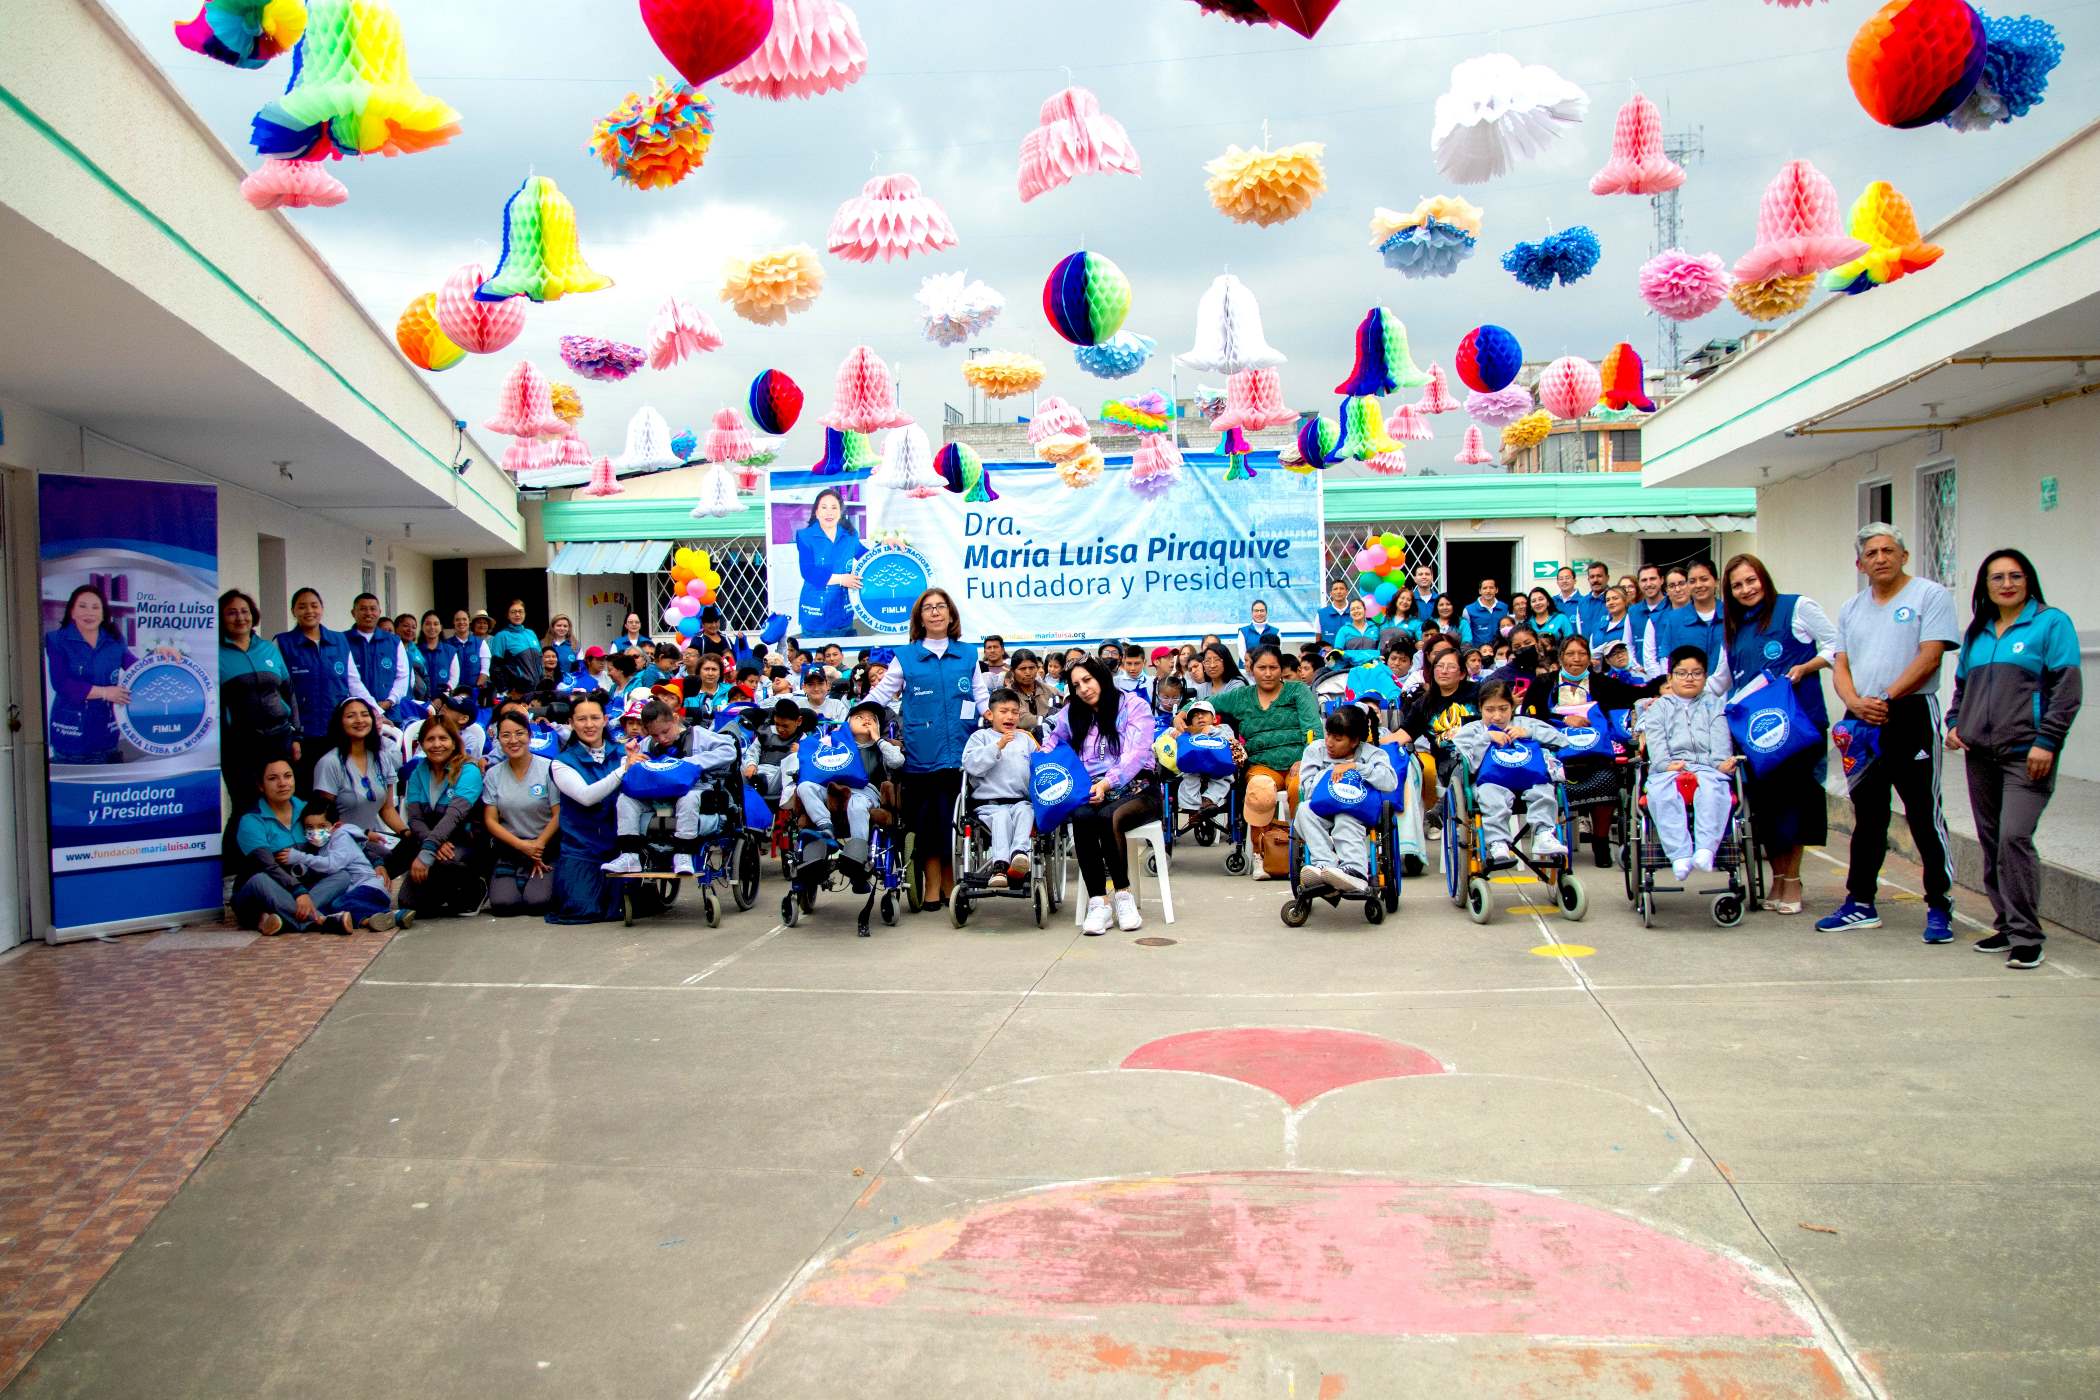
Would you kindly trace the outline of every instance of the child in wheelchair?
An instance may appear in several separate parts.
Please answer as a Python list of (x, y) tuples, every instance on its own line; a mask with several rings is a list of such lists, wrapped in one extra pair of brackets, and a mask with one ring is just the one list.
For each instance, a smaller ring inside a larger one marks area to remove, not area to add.
[[(1679, 882), (1686, 881), (1694, 868), (1708, 873), (1716, 869), (1717, 853), (1728, 833), (1733, 797), (1733, 776), (1738, 763), (1725, 712), (1725, 698), (1707, 692), (1706, 655), (1699, 647), (1685, 646), (1672, 651), (1663, 692), (1641, 715), (1637, 725), (1649, 767), (1645, 790), (1654, 833)], [(1689, 773), (1696, 780), (1689, 815), (1679, 783), (1680, 775)]]
[(1558, 836), (1559, 794), (1556, 777), (1544, 751), (1565, 747), (1566, 739), (1556, 728), (1537, 719), (1517, 720), (1514, 693), (1506, 682), (1491, 681), (1481, 687), (1477, 701), (1480, 717), (1453, 730), (1449, 741), (1465, 760), (1473, 779), (1472, 800), (1480, 816), (1490, 869), (1515, 864), (1514, 844), (1520, 835), (1514, 808), (1521, 797), (1531, 838), (1530, 854), (1534, 863), (1565, 859), (1568, 850)]
[(752, 727), (743, 747), (744, 778), (773, 806), (781, 807), (787, 786), (784, 774), (802, 739), (816, 728), (819, 722), (815, 713), (792, 698), (782, 696), (763, 711), (765, 718), (757, 721), (755, 714), (745, 716)]
[(1210, 846), (1222, 835), (1229, 836), (1236, 769), (1245, 759), (1245, 750), (1229, 729), (1218, 725), (1215, 707), (1207, 700), (1197, 700), (1183, 710), (1184, 738), (1177, 742), (1176, 758), (1180, 773), (1175, 789), (1180, 831), (1192, 834), (1199, 845)]
[(1295, 882), (1300, 893), (1326, 889), (1354, 897), (1371, 892), (1371, 832), (1381, 817), (1385, 797), (1398, 789), (1399, 777), (1386, 750), (1371, 742), (1370, 716), (1363, 707), (1349, 703), (1326, 715), (1324, 739), (1308, 744), (1299, 764), (1300, 790), (1304, 797), (1291, 822), (1304, 856)]
[(1018, 693), (1005, 687), (990, 693), (986, 708), (987, 727), (972, 733), (961, 758), (969, 789), (969, 813), (986, 826), (990, 864), (983, 871), (967, 872), (965, 878), (999, 891), (1026, 882), (1031, 866), (1033, 815), (1029, 794), (1030, 760), (1039, 747), (1035, 739), (1018, 727), (1023, 703)]
[[(868, 893), (872, 828), (887, 785), (892, 785), (904, 770), (901, 748), (881, 738), (888, 711), (877, 701), (863, 699), (849, 712), (844, 733), (855, 753), (846, 753), (842, 744), (819, 745), (807, 763), (802, 752), (791, 752), (786, 760), (796, 802), (809, 825), (797, 862), (795, 884), (806, 900), (828, 879), (838, 817), (843, 816), (847, 837), (837, 845), (838, 857), (855, 893)], [(840, 735), (835, 729), (827, 734), (807, 736), (812, 742)], [(841, 771), (835, 778), (824, 770), (835, 762)]]
[(736, 759), (735, 741), (706, 728), (687, 728), (680, 710), (661, 700), (650, 700), (640, 709), (639, 718), (645, 738), (629, 744), (642, 760), (626, 770), (616, 807), (618, 855), (600, 866), (607, 874), (626, 875), (641, 874), (649, 827), (658, 802), (672, 806), (674, 849), (672, 873), (683, 876), (695, 874), (694, 855), (701, 840), (720, 831), (723, 817), (702, 811), (705, 779), (729, 774)]

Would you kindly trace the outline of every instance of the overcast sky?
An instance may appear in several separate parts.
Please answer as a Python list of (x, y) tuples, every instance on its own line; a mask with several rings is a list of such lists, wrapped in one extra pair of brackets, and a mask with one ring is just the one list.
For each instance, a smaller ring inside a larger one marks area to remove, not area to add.
[[(619, 186), (585, 149), (595, 121), (657, 74), (673, 76), (627, 0), (397, 0), (417, 80), (463, 113), (463, 135), (434, 153), (331, 165), (352, 191), (346, 206), (290, 215), (384, 326), (466, 260), (497, 261), (504, 202), (530, 170), (554, 178), (577, 206), (586, 258), (618, 286), (537, 309), (513, 350), (432, 377), (458, 415), (479, 424), (520, 354), (562, 379), (557, 338), (584, 333), (642, 343), (657, 306), (673, 292), (707, 305), (728, 342), (720, 352), (618, 385), (582, 385), (592, 449), (618, 456), (629, 417), (643, 403), (703, 432), (714, 409), (744, 403), (750, 379), (769, 366), (791, 374), (812, 404), (782, 461), (814, 461), (838, 363), (855, 344), (872, 344), (903, 377), (907, 407), (937, 433), (943, 404), (967, 405), (962, 349), (940, 350), (919, 337), (911, 298), (927, 273), (966, 269), (1006, 294), (1009, 310), (980, 343), (1042, 356), (1055, 391), (1094, 411), (1105, 396), (1168, 385), (1168, 353), (1190, 348), (1196, 299), (1220, 270), (1238, 274), (1259, 296), (1291, 406), (1333, 414), (1359, 318), (1382, 303), (1408, 324), (1417, 361), (1445, 363), (1467, 328), (1486, 320), (1510, 327), (1533, 358), (1601, 354), (1626, 339), (1653, 362), (1657, 331), (1633, 284), (1653, 238), (1649, 200), (1590, 196), (1586, 181), (1608, 155), (1614, 113), (1637, 86), (1664, 108), (1667, 130), (1702, 130), (1706, 150), (1682, 191), (1687, 247), (1734, 259), (1753, 243), (1759, 193), (1786, 159), (1812, 159), (1849, 202), (1869, 180), (1888, 179), (1911, 198), (1927, 228), (2091, 120), (2100, 0), (2046, 0), (2022, 7), (2056, 24), (2069, 50), (2043, 105), (2027, 118), (1982, 134), (1881, 129), (1858, 108), (1845, 78), (1845, 45), (1874, 4), (1852, 0), (1787, 10), (1755, 0), (1569, 0), (1513, 11), (1501, 28), (1470, 26), (1467, 8), (1402, 0), (1345, 0), (1317, 41), (1222, 21), (1181, 0), (853, 0), (872, 58), (867, 76), (846, 92), (781, 105), (711, 89), (718, 133), (706, 167), (670, 191)], [(821, 250), (833, 210), (867, 180), (871, 168), (913, 173), (955, 220), (961, 246), (937, 257), (863, 267), (827, 257), (822, 301), (781, 328), (750, 326), (717, 300), (726, 257), (804, 241)], [(1497, 48), (1555, 68), (1590, 93), (1590, 118), (1547, 156), (1485, 186), (1445, 186), (1429, 158), (1432, 109), (1454, 63)], [(1112, 386), (1083, 375), (1040, 313), (1040, 286), (1057, 259), (1083, 246), (1116, 260), (1136, 287), (1129, 328), (1158, 339), (1161, 353), (1142, 375)], [(1019, 143), (1068, 70), (1126, 125), (1144, 161), (1144, 177), (1090, 176), (1022, 206), (1014, 187)], [(1258, 144), (1267, 119), (1272, 143), (1325, 142), (1329, 192), (1301, 219), (1268, 230), (1233, 224), (1209, 206), (1202, 165), (1230, 144)], [(173, 39), (171, 0), (108, 0), (224, 140), (252, 166), (248, 120), (287, 81), (288, 59), (245, 73), (187, 53)], [(1450, 190), (1486, 209), (1481, 250), (1449, 280), (1408, 280), (1384, 268), (1368, 237), (1370, 213)], [(1576, 287), (1540, 293), (1518, 286), (1498, 264), (1508, 246), (1581, 222), (1596, 229), (1605, 251), (1599, 269)], [(1408, 445), (1411, 462), (1448, 471), (1466, 420), (1440, 417), (1436, 442)], [(1685, 328), (1687, 348), (1747, 325), (1727, 307)], [(259, 217), (230, 196), (227, 218)]]

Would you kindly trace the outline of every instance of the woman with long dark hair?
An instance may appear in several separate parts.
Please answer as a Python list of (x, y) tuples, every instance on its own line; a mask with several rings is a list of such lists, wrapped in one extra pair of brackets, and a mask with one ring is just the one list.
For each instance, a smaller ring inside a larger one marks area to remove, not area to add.
[[(373, 708), (362, 698), (350, 697), (339, 705), (330, 722), (324, 751), (314, 766), (313, 793), (315, 800), (332, 802), (340, 821), (360, 828), (370, 839), (388, 833), (406, 839), (410, 828), (396, 807), (396, 780), (402, 763), (397, 745), (383, 741)], [(396, 876), (406, 870), (406, 860), (389, 865)]]
[(808, 520), (794, 537), (802, 586), (798, 601), (799, 632), (804, 637), (849, 636), (854, 630), (850, 593), (861, 586), (856, 564), (869, 551), (846, 516), (843, 496), (836, 488), (825, 487), (814, 500)]
[[(1245, 686), (1246, 682), (1236, 661), (1228, 649), (1218, 642), (1205, 643), (1198, 654), (1192, 692), (1194, 698), (1215, 700), (1225, 694)], [(1066, 679), (1068, 690), (1070, 663), (1068, 659)]]
[[(1792, 687), (1795, 703), (1823, 734), (1830, 728), (1819, 673), (1830, 665), (1838, 646), (1837, 628), (1813, 598), (1779, 592), (1761, 559), (1746, 552), (1729, 558), (1722, 572), (1727, 583), (1722, 608), (1722, 642), (1709, 653), (1714, 659), (1710, 688), (1725, 696), (1764, 672)], [(1826, 746), (1818, 741), (1777, 764), (1751, 761), (1747, 787), (1754, 835), (1774, 874), (1764, 908), (1786, 916), (1802, 912), (1803, 888), (1799, 873), (1805, 848), (1827, 842), (1827, 809), (1823, 783), (1827, 760)], [(1689, 571), (1694, 584), (1710, 569), (1700, 560)]]
[(1944, 743), (1965, 756), (1972, 810), (1983, 855), (1983, 879), (1996, 916), (1994, 933), (1973, 945), (1982, 952), (2006, 951), (2008, 968), (2030, 969), (2042, 963), (2044, 936), (2039, 917), (2039, 863), (2032, 838), (2053, 791), (2057, 758), (2082, 702), (2081, 656), (2076, 627), (2065, 612), (2047, 606), (2037, 570), (2020, 549), (2001, 548), (1988, 555), (1979, 567), (1972, 593), (1972, 618), (1963, 640)]
[(301, 746), (294, 764), (301, 792), (310, 791), (313, 767), (324, 750), (328, 724), (340, 703), (352, 693), (351, 684), (357, 666), (345, 635), (324, 625), (324, 600), (316, 588), (300, 587), (290, 599), (295, 627), (273, 639), (286, 664), (297, 703)]
[(497, 739), (503, 758), (484, 772), (484, 821), (494, 847), (488, 907), (496, 918), (546, 913), (554, 904), (555, 845), (562, 811), (551, 760), (531, 752), (532, 726), (525, 710), (511, 706), (496, 721)]
[(552, 776), (559, 795), (561, 837), (553, 870), (553, 909), (546, 922), (557, 924), (586, 924), (620, 920), (624, 913), (621, 889), (601, 868), (618, 853), (617, 799), (625, 769), (637, 760), (638, 753), (609, 736), (604, 701), (597, 693), (578, 694), (572, 701), (571, 739), (553, 761)]
[(470, 761), (448, 711), (440, 711), (424, 721), (417, 740), (424, 760), (408, 778), (405, 795), (408, 849), (407, 880), (400, 893), (400, 905), (421, 915), (470, 915), (479, 909), (487, 887), (474, 871), (473, 840), (483, 789), (482, 770)]
[(975, 648), (964, 642), (961, 622), (951, 596), (943, 588), (928, 588), (910, 610), (909, 643), (896, 651), (895, 663), (871, 689), (870, 697), (885, 706), (899, 705), (905, 758), (904, 787), (905, 829), (913, 834), (923, 910), (943, 910), (954, 883), (952, 848), (955, 804), (962, 786), (962, 751), (982, 712), (986, 694)]
[(99, 586), (86, 583), (74, 589), (67, 602), (64, 621), (45, 637), (44, 651), (53, 699), (49, 716), (50, 751), (55, 761), (70, 764), (104, 764), (120, 762), (121, 752), (114, 706), (130, 702), (130, 692), (119, 682), (123, 672), (138, 661), (109, 617), (108, 602)]
[(1070, 818), (1077, 862), (1090, 898), (1082, 931), (1089, 937), (1106, 933), (1112, 916), (1119, 929), (1132, 932), (1142, 927), (1142, 917), (1130, 886), (1126, 832), (1160, 817), (1158, 792), (1147, 778), (1154, 732), (1150, 707), (1140, 694), (1117, 691), (1113, 670), (1099, 658), (1087, 658), (1068, 671), (1069, 703), (1043, 722), (1039, 738), (1045, 749), (1068, 741), (1092, 780), (1087, 803)]
[(220, 749), (222, 774), (228, 795), (229, 818), (222, 847), (231, 857), (239, 852), (233, 834), (247, 804), (257, 791), (263, 767), (275, 758), (295, 762), (300, 752), (298, 718), (289, 670), (276, 644), (256, 631), (259, 610), (253, 598), (234, 588), (220, 596)]

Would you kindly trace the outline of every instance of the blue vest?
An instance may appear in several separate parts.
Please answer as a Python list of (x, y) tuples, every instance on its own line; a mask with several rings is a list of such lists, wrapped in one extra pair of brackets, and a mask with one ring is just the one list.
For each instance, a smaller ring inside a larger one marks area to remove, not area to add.
[(273, 638), (286, 663), (299, 712), (301, 734), (311, 739), (325, 736), (335, 709), (349, 696), (347, 676), (351, 653), (343, 633), (322, 627), (317, 641), (309, 641), (298, 628)]
[(482, 639), (471, 635), (463, 641), (448, 632), (439, 642), (439, 653), (458, 662), (458, 672), (455, 685), (469, 687), (476, 685), (481, 672), (481, 653)]
[[(65, 688), (81, 694), (90, 687), (113, 685), (132, 658), (122, 638), (106, 628), (98, 631), (92, 643), (84, 639), (70, 622), (45, 636), (45, 653), (55, 693), (49, 716), (49, 731), (53, 756), (63, 760), (98, 762), (120, 748), (113, 704), (100, 699), (75, 702), (66, 698)], [(59, 684), (62, 678), (72, 683), (62, 689)]]
[(1663, 639), (1664, 620), (1670, 611), (1669, 603), (1665, 599), (1652, 605), (1644, 600), (1637, 601), (1630, 606), (1627, 615), (1632, 624), (1632, 656), (1629, 664), (1636, 670), (1644, 671), (1651, 668), (1651, 663), (1656, 660), (1645, 653), (1647, 630), (1651, 622), (1655, 625), (1658, 643)]
[(951, 640), (944, 656), (936, 656), (917, 642), (898, 649), (897, 664), (903, 672), (902, 725), (906, 772), (930, 772), (958, 769), (969, 734), (977, 727), (972, 697), (977, 659), (976, 648)]
[[(560, 834), (563, 854), (594, 864), (610, 859), (617, 851), (617, 797), (614, 793), (593, 807), (569, 800), (562, 800)], [(625, 753), (617, 742), (607, 744), (604, 759), (593, 762), (580, 742), (572, 742), (552, 760), (577, 772), (589, 784), (594, 785), (621, 768)]]
[(1711, 621), (1701, 621), (1694, 604), (1688, 603), (1684, 607), (1671, 610), (1658, 621), (1656, 664), (1667, 667), (1670, 655), (1679, 647), (1696, 646), (1706, 655), (1709, 673), (1714, 668), (1714, 660), (1723, 650), (1725, 633), (1723, 613), (1718, 603)]
[(397, 635), (382, 627), (369, 638), (364, 637), (354, 628), (342, 634), (366, 690), (382, 703), (390, 696), (398, 673), (402, 648)]
[[(1783, 680), (1786, 672), (1817, 657), (1815, 644), (1801, 641), (1792, 631), (1798, 595), (1780, 594), (1771, 606), (1748, 615), (1727, 648), (1732, 683), (1737, 689), (1768, 669)], [(1820, 729), (1828, 729), (1828, 720), (1823, 687), (1818, 677), (1810, 676), (1794, 686), (1795, 700)]]
[(450, 688), (447, 679), (455, 653), (447, 648), (443, 639), (434, 647), (425, 648), (420, 639), (410, 647), (411, 662), (421, 687), (415, 698), (427, 700)]

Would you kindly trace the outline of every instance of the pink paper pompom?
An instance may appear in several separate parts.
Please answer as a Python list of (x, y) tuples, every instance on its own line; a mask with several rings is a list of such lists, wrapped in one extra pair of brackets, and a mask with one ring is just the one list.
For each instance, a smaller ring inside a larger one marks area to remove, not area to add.
[(1602, 394), (1602, 379), (1597, 367), (1582, 357), (1565, 356), (1550, 363), (1540, 377), (1538, 395), (1541, 405), (1557, 419), (1578, 420), (1596, 406)]
[(1148, 433), (1135, 451), (1127, 485), (1136, 493), (1149, 498), (1164, 494), (1178, 482), (1184, 465), (1184, 459), (1171, 433)]
[(874, 433), (904, 426), (915, 421), (896, 406), (893, 377), (885, 362), (868, 346), (855, 347), (841, 365), (835, 382), (835, 401), (830, 413), (821, 420), (825, 426), (841, 432)]
[(1029, 424), (1028, 436), (1031, 446), (1040, 449), (1045, 442), (1059, 438), (1076, 438), (1084, 441), (1090, 437), (1090, 426), (1084, 414), (1068, 401), (1057, 395), (1040, 400)]
[(471, 354), (491, 354), (506, 348), (521, 335), (525, 327), (528, 302), (522, 297), (493, 302), (476, 300), (474, 292), (487, 278), (480, 264), (467, 264), (455, 270), (437, 293), (436, 313), (439, 326), (453, 343)]
[(1395, 447), (1374, 454), (1364, 460), (1363, 465), (1372, 472), (1384, 475), (1398, 476), (1407, 474), (1408, 466), (1404, 450)]
[(1502, 427), (1514, 422), (1532, 410), (1533, 400), (1531, 392), (1513, 384), (1501, 390), (1486, 393), (1476, 392), (1469, 394), (1465, 404), (1465, 411), (1475, 422), (1492, 427)]
[(1660, 315), (1673, 320), (1690, 321), (1711, 312), (1726, 299), (1731, 281), (1722, 258), (1714, 253), (1692, 255), (1680, 249), (1668, 249), (1645, 262), (1638, 273), (1640, 295), (1645, 303)]
[(1638, 92), (1619, 111), (1615, 125), (1611, 159), (1589, 182), (1593, 195), (1656, 195), (1673, 190), (1684, 184), (1686, 172), (1664, 153), (1661, 115), (1652, 100)]
[(706, 458), (710, 463), (737, 463), (756, 455), (757, 450), (751, 433), (741, 414), (731, 408), (723, 408), (714, 415), (713, 424), (706, 438), (704, 450)]
[(1141, 161), (1122, 124), (1102, 111), (1098, 98), (1088, 88), (1068, 87), (1047, 100), (1040, 111), (1039, 126), (1027, 134), (1022, 145), (1018, 183), (1021, 200), (1026, 203), (1084, 173), (1142, 174)]
[(241, 193), (250, 205), (259, 210), (284, 208), (335, 207), (348, 200), (348, 189), (337, 179), (315, 162), (270, 159), (246, 177), (241, 184)]
[(666, 370), (685, 360), (721, 348), (723, 340), (715, 324), (703, 310), (680, 298), (672, 297), (664, 302), (652, 323), (649, 334), (649, 364), (656, 370)]
[(1460, 405), (1450, 394), (1447, 380), (1440, 364), (1432, 364), (1429, 369), (1429, 379), (1421, 398), (1415, 406), (1424, 414), (1438, 415), (1458, 410)]
[(774, 16), (771, 30), (755, 52), (720, 79), (723, 86), (739, 94), (777, 101), (811, 97), (844, 89), (858, 80), (866, 70), (868, 55), (854, 11), (838, 0), (774, 0)]
[(647, 357), (639, 347), (599, 337), (570, 335), (561, 337), (559, 344), (560, 357), (571, 370), (584, 378), (600, 382), (620, 382), (632, 376), (646, 363)]
[(1475, 466), (1487, 464), (1495, 460), (1485, 448), (1483, 430), (1477, 425), (1468, 425), (1461, 448), (1454, 460), (1459, 465)]
[(1785, 165), (1768, 187), (1761, 202), (1757, 244), (1736, 263), (1733, 271), (1738, 282), (1758, 283), (1779, 277), (1796, 277), (1820, 273), (1866, 254), (1868, 245), (1846, 233), (1837, 192), (1832, 182), (1807, 160), (1794, 160)]
[(939, 204), (923, 194), (917, 179), (905, 173), (874, 177), (865, 183), (861, 194), (844, 202), (837, 210), (829, 230), (827, 250), (848, 261), (862, 263), (932, 253), (956, 246), (958, 239), (952, 222)]

